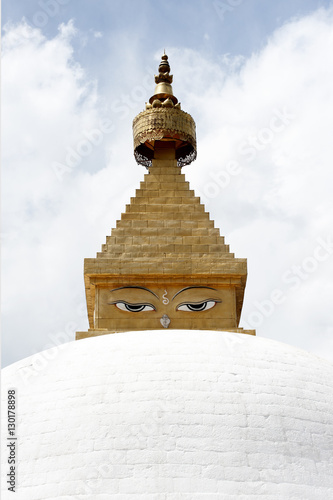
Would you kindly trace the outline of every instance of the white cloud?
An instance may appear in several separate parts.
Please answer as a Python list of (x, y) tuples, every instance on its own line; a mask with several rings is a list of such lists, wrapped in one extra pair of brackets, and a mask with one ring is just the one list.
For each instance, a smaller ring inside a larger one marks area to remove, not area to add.
[[(63, 332), (69, 323), (76, 323), (76, 328), (87, 329), (86, 317), (76, 308), (85, 301), (82, 274), (84, 256), (94, 256), (110, 229), (110, 224), (116, 219), (119, 208), (118, 197), (125, 204), (124, 195), (130, 196), (126, 188), (121, 194), (121, 181), (117, 184), (119, 169), (107, 173), (103, 149), (109, 150), (110, 133), (101, 134), (102, 143), (96, 146), (87, 140), (95, 130), (101, 131), (101, 124), (106, 118), (94, 82), (88, 81), (82, 67), (74, 60), (71, 39), (76, 33), (72, 23), (60, 26), (59, 35), (50, 40), (45, 39), (38, 30), (32, 29), (24, 22), (15, 26), (7, 26), (3, 42), (3, 71), (6, 76), (3, 80), (3, 114), (6, 125), (3, 135), (3, 220), (2, 231), (4, 267), (3, 274), (3, 309), (4, 347), (11, 352), (8, 356), (11, 361), (42, 349), (49, 341), (49, 333)], [(82, 154), (78, 163), (67, 161), (72, 151), (84, 151), (84, 144), (90, 144), (91, 152), (88, 156)], [(54, 164), (61, 164), (68, 168), (58, 180), (54, 168)]]
[[(188, 176), (201, 193), (212, 214), (237, 256), (249, 258), (249, 281), (243, 316), (244, 322), (256, 307), (252, 304), (268, 299), (273, 288), (280, 288), (287, 293), (287, 301), (278, 307), (258, 328), (258, 334), (294, 343), (315, 351), (326, 342), (332, 327), (332, 313), (327, 304), (333, 301), (332, 287), (326, 285), (333, 274), (333, 254), (319, 264), (314, 273), (310, 272), (297, 290), (290, 290), (281, 277), (293, 266), (300, 266), (312, 256), (318, 239), (332, 235), (332, 202), (331, 189), (333, 178), (332, 166), (333, 146), (331, 138), (333, 93), (332, 94), (333, 69), (329, 62), (333, 46), (333, 26), (332, 11), (321, 10), (310, 16), (287, 24), (275, 33), (261, 52), (253, 56), (234, 70), (213, 78), (211, 74), (207, 91), (199, 93), (195, 90), (187, 96), (187, 103), (192, 104), (192, 114), (199, 117), (199, 129), (202, 139), (199, 143), (199, 158), (193, 170), (189, 167)], [(230, 183), (223, 189), (218, 184), (224, 182), (227, 166), (230, 161), (238, 162), (241, 173), (230, 177)], [(201, 65), (200, 57), (190, 51), (185, 56), (179, 71), (196, 61), (197, 67)], [(287, 120), (272, 121), (279, 114), (285, 115)], [(310, 300), (304, 300), (304, 290), (308, 290)], [(332, 350), (327, 350), (325, 355), (332, 359)], [(215, 195), (211, 199), (205, 193)], [(279, 127), (276, 132), (272, 124)]]
[[(300, 346), (331, 358), (332, 315), (330, 306), (333, 294), (330, 278), (333, 274), (333, 255), (324, 260), (294, 289), (282, 277), (295, 266), (303, 267), (318, 245), (318, 239), (333, 233), (331, 196), (332, 176), (332, 92), (333, 70), (329, 63), (332, 51), (332, 11), (321, 10), (309, 16), (290, 22), (274, 33), (262, 51), (247, 59), (214, 53), (211, 58), (187, 49), (175, 48), (169, 54), (174, 80), (174, 90), (184, 109), (196, 119), (198, 135), (198, 161), (184, 170), (193, 187), (203, 195), (203, 201), (237, 257), (248, 257), (249, 275), (243, 315), (244, 323), (263, 301), (269, 300), (273, 289), (281, 289), (286, 299), (272, 311), (257, 329), (258, 334)], [(89, 81), (83, 68), (75, 60), (72, 41), (77, 34), (73, 24), (62, 25), (57, 36), (49, 40), (23, 22), (15, 26), (7, 26), (3, 42), (3, 114), (6, 127), (3, 138), (4, 222), (3, 226), (4, 290), (4, 342), (10, 361), (40, 350), (49, 343), (48, 334), (87, 328), (84, 311), (83, 258), (95, 256), (145, 172), (135, 165), (132, 155), (131, 120), (149, 97), (145, 73), (135, 49), (128, 63), (128, 74), (134, 89), (124, 86), (126, 112), (119, 112), (118, 94), (120, 87), (110, 79), (110, 94), (103, 99), (99, 96), (96, 82)], [(116, 128), (99, 136), (100, 142), (84, 152), (84, 143), (93, 130), (101, 131), (101, 121), (110, 117)], [(54, 169), (54, 163), (70, 167), (58, 180)], [(232, 161), (238, 163), (240, 174), (234, 175), (225, 172)], [(80, 160), (68, 161), (73, 152), (80, 155)], [(138, 102), (139, 90), (148, 96)], [(230, 180), (224, 188), (220, 186), (228, 176)], [(284, 113), (286, 118), (273, 118)], [(151, 74), (151, 94), (154, 85)]]

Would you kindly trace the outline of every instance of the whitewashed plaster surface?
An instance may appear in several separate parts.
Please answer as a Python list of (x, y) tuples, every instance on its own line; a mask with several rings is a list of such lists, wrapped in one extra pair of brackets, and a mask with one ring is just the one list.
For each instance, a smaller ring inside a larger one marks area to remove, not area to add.
[[(5, 400), (8, 387), (17, 388), (18, 408), (18, 485), (16, 494), (6, 491), (7, 452), (3, 445), (2, 498), (20, 500), (74, 499), (91, 500), (227, 499), (324, 500), (333, 498), (333, 402), (332, 391), (333, 367), (329, 362), (287, 345), (251, 336), (223, 332), (159, 330), (129, 332), (77, 341), (32, 356), (3, 369), (2, 395)], [(2, 414), (3, 444), (6, 437), (6, 415)]]

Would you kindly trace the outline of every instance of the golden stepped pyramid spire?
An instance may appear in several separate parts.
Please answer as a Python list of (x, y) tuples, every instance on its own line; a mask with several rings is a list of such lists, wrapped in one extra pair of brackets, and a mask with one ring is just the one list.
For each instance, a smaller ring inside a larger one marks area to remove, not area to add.
[[(184, 162), (190, 163), (196, 153), (195, 124), (191, 116), (175, 107), (175, 98), (172, 93), (169, 59), (164, 54), (156, 80), (155, 93), (146, 109), (135, 118), (133, 124), (135, 155), (139, 164), (145, 164), (149, 170), (126, 209), (95, 259), (85, 259), (85, 283), (90, 331), (77, 333), (77, 338), (112, 333), (118, 331), (166, 328), (204, 329), (236, 331), (255, 334), (238, 328), (242, 306), (247, 273), (246, 259), (236, 259), (201, 203), (189, 186), (180, 168)], [(153, 107), (157, 99), (162, 106)], [(171, 123), (178, 125), (172, 128), (165, 126)], [(164, 105), (169, 99), (173, 105)]]

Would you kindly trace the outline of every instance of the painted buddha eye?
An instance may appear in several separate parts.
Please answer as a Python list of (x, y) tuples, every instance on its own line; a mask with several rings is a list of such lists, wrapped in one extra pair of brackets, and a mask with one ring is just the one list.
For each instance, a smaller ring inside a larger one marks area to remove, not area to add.
[(150, 304), (133, 304), (122, 301), (118, 301), (120, 302), (114, 302), (113, 304), (118, 308), (124, 311), (135, 312), (152, 311), (156, 311), (155, 307)]
[(177, 308), (177, 310), (184, 311), (198, 312), (208, 310), (214, 307), (218, 301), (216, 300), (207, 300), (207, 301), (195, 303), (188, 303), (180, 304)]

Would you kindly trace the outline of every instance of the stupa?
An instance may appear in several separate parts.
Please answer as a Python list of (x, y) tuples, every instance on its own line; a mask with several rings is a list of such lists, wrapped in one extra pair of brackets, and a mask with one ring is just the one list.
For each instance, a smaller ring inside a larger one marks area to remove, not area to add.
[[(76, 334), (78, 340), (31, 356), (4, 369), (2, 377), (2, 443), (12, 443), (17, 452), (14, 464), (9, 464), (10, 447), (2, 446), (2, 498), (22, 500), (291, 500), (320, 500), (333, 498), (333, 367), (331, 363), (293, 347), (255, 336), (253, 331), (244, 331), (239, 326), (246, 276), (246, 260), (235, 258), (181, 173), (181, 168), (196, 158), (195, 124), (191, 116), (183, 112), (173, 92), (168, 58), (164, 54), (156, 80), (156, 88), (145, 109), (134, 120), (134, 152), (136, 161), (149, 169), (143, 182), (95, 259), (86, 259), (84, 272), (90, 329)], [(16, 399), (14, 434), (9, 435), (7, 401), (14, 391)]]

